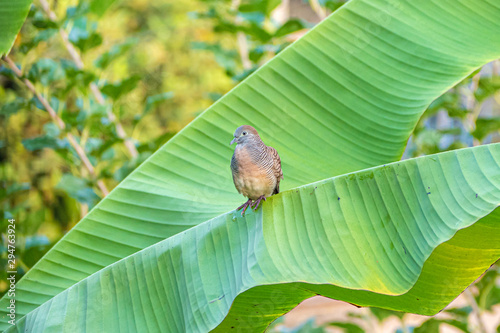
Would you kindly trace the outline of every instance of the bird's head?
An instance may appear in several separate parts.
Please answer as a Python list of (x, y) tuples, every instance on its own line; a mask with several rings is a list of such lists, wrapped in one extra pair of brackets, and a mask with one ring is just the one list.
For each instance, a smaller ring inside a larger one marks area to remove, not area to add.
[(231, 142), (230, 145), (231, 145), (235, 143), (239, 144), (243, 144), (260, 140), (260, 138), (256, 130), (252, 126), (246, 125), (244, 125), (237, 128), (234, 134), (234, 138)]

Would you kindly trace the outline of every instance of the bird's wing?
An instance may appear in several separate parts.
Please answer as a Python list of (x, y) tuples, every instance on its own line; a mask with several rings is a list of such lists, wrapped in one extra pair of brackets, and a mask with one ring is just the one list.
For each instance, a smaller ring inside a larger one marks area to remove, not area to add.
[(239, 194), (240, 192), (241, 194), (241, 190), (239, 186), (237, 180), (236, 182), (236, 177), (238, 177), (238, 163), (235, 154), (233, 154), (231, 161), (231, 167), (233, 182)]
[(279, 193), (279, 186), (280, 180), (284, 178), (283, 175), (281, 165), (281, 161), (278, 152), (272, 147), (268, 147), (268, 151), (273, 161), (273, 172), (277, 182), (276, 183), (276, 187), (273, 194), (275, 194)]
[(278, 180), (284, 179), (281, 166), (281, 160), (278, 153), (274, 148), (270, 147), (270, 152), (273, 159), (274, 163), (273, 167), (275, 175)]
[(235, 155), (237, 154), (233, 154), (231, 161), (231, 168), (233, 175), (238, 172), (238, 165), (237, 160)]

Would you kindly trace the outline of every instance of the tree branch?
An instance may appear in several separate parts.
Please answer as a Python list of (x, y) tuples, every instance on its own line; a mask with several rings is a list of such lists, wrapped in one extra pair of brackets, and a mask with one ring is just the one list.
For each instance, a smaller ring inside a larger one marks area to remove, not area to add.
[[(138, 152), (132, 140), (127, 137), (125, 130), (112, 111), (108, 107), (107, 111), (107, 115), (110, 121), (115, 124), (115, 127), (118, 137), (122, 139), (130, 154), (134, 158), (138, 157)], [(79, 53), (70, 41), (69, 41), (67, 32), (64, 29), (60, 28), (59, 33), (68, 52), (79, 70), (84, 70), (84, 64)], [(95, 83), (91, 82), (90, 84), (90, 88), (97, 101), (101, 105), (106, 105), (105, 99), (101, 91)], [(39, 0), (41, 6), (44, 11), (51, 21), (57, 21), (57, 15), (51, 10), (49, 5), (46, 0)]]
[[(479, 81), (481, 77), (481, 69), (478, 73), (473, 76), (471, 81), (471, 85), (467, 95), (465, 105), (467, 109), (473, 111), (467, 115), (467, 123), (464, 125), (468, 126), (468, 129), (471, 133), (476, 127), (476, 122), (479, 115), (481, 111), (482, 104), (476, 101), (475, 93), (477, 90), (479, 85)], [(473, 143), (474, 146), (480, 145), (480, 141), (474, 138)]]
[[(2, 59), (5, 61), (14, 73), (26, 86), (37, 98), (47, 111), (58, 127), (62, 130), (64, 130), (66, 126), (62, 119), (58, 116), (56, 112), (42, 95), (37, 92), (35, 87), (32, 82), (23, 76), (22, 72), (8, 56), (4, 56)], [(97, 179), (95, 169), (86, 155), (84, 150), (79, 144), (71, 133), (66, 133), (67, 139), (78, 155), (91, 176)], [(102, 180), (97, 180), (97, 185), (104, 196), (110, 193)]]
[(327, 14), (325, 10), (321, 5), (318, 0), (310, 0), (309, 2), (311, 7), (321, 21), (327, 17)]

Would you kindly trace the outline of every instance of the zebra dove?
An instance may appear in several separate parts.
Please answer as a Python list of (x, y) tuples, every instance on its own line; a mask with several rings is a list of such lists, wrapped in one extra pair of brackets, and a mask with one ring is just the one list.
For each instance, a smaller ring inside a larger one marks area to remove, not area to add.
[(264, 144), (257, 132), (252, 126), (244, 125), (237, 128), (234, 134), (234, 138), (230, 144), (237, 143), (231, 162), (231, 166), (233, 181), (238, 192), (248, 198), (248, 201), (241, 205), (237, 210), (243, 209), (242, 217), (249, 206), (254, 209), (257, 210), (262, 200), (266, 201), (266, 197), (279, 193), (279, 184), (283, 176), (280, 157), (275, 149)]

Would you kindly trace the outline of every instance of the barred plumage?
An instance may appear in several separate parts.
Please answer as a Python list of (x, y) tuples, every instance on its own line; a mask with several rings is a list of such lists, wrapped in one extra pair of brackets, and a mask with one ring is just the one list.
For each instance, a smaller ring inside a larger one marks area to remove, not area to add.
[[(260, 138), (256, 130), (251, 126), (245, 125), (239, 127), (234, 134), (234, 138), (230, 144), (237, 143), (236, 148), (231, 161), (231, 169), (235, 186), (238, 192), (250, 199), (238, 209), (243, 208), (242, 216), (249, 205), (258, 209), (260, 202), (271, 195), (279, 193), (279, 184), (283, 176), (280, 157), (275, 149), (264, 144)], [(255, 203), (251, 202), (255, 199)]]

